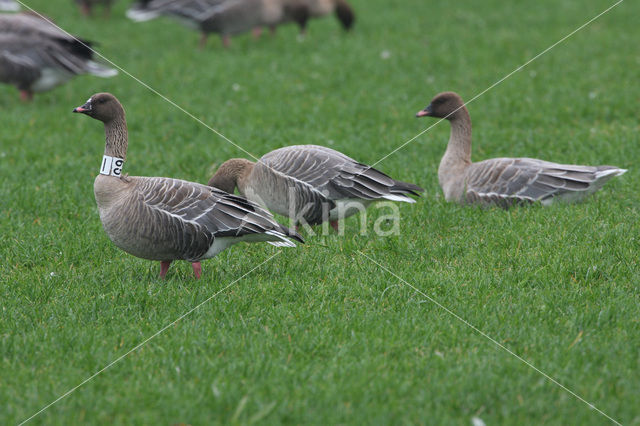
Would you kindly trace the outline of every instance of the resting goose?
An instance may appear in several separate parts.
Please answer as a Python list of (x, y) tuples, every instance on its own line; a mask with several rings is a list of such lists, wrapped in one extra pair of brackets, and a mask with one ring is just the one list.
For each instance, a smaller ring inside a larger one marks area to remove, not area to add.
[(425, 109), (416, 113), (417, 118), (427, 116), (449, 120), (451, 124), (451, 133), (447, 148), (438, 168), (438, 178), (446, 200), (467, 204), (493, 204), (506, 208), (514, 204), (540, 201), (544, 206), (557, 200), (574, 201), (598, 190), (611, 178), (623, 174), (626, 170), (611, 166), (589, 166), (560, 164), (529, 158), (496, 158), (475, 163), (471, 163), (471, 120), (467, 109), (461, 97), (453, 92), (446, 92), (436, 95)]
[(92, 60), (93, 53), (90, 47), (91, 43), (68, 35), (50, 22), (36, 15), (23, 13), (24, 14), (0, 14), (0, 81), (17, 87), (23, 100), (31, 100), (34, 92), (46, 91), (66, 82), (76, 75), (83, 74), (90, 74), (102, 77), (110, 77), (117, 75), (117, 71), (100, 64)]
[(291, 20), (299, 21), (307, 17), (300, 15), (298, 7), (285, 5), (282, 0), (142, 0), (131, 7), (127, 12), (127, 17), (137, 22), (147, 21), (163, 15), (173, 17), (188, 27), (195, 28), (201, 32), (200, 48), (205, 46), (208, 34), (217, 33), (221, 34), (223, 45), (227, 48), (230, 44), (230, 36), (257, 29), (263, 26), (272, 27)]
[(160, 177), (130, 177), (122, 174), (128, 143), (128, 136), (124, 109), (115, 97), (108, 93), (99, 93), (94, 95), (84, 104), (72, 110), (104, 122), (106, 141), (104, 155), (100, 172), (94, 183), (94, 192), (104, 230), (115, 245), (126, 252), (138, 257), (161, 262), (160, 278), (164, 278), (171, 262), (175, 260), (191, 261), (196, 279), (201, 275), (201, 260), (211, 258), (227, 248), (239, 242), (267, 242), (276, 246), (296, 246), (289, 238), (302, 242), (301, 237), (275, 221), (270, 213), (242, 198), (201, 184), (175, 179)]
[(338, 230), (338, 219), (352, 215), (359, 211), (352, 205), (356, 203), (365, 207), (373, 202), (382, 200), (399, 201), (415, 203), (408, 195), (417, 195), (424, 190), (416, 185), (395, 180), (374, 168), (358, 162), (339, 152), (326, 147), (311, 145), (300, 145), (280, 148), (265, 155), (256, 163), (243, 159), (231, 159), (222, 164), (210, 180), (209, 185), (231, 193), (237, 188), (241, 194), (279, 214), (290, 217), (296, 223), (300, 223), (303, 218), (309, 225), (319, 224), (328, 220), (334, 229)]
[(93, 12), (93, 8), (97, 5), (102, 5), (104, 8), (104, 12), (107, 17), (110, 13), (110, 10), (114, 0), (75, 0), (84, 16), (91, 16)]

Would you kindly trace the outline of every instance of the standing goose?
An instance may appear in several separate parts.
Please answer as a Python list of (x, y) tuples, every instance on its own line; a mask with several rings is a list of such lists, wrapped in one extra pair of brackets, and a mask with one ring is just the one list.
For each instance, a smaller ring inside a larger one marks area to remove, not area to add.
[(514, 204), (540, 201), (544, 206), (557, 200), (574, 201), (597, 191), (612, 177), (623, 174), (626, 170), (611, 166), (588, 166), (559, 164), (530, 158), (496, 158), (475, 163), (471, 163), (471, 121), (467, 108), (459, 95), (453, 92), (446, 92), (436, 95), (425, 109), (417, 113), (416, 117), (430, 116), (449, 120), (451, 124), (451, 133), (447, 148), (438, 168), (438, 178), (446, 200), (467, 204), (492, 204), (507, 208)]
[(90, 47), (90, 42), (70, 36), (45, 19), (33, 14), (0, 14), (0, 81), (17, 87), (23, 100), (31, 100), (34, 92), (46, 91), (66, 82), (76, 75), (83, 74), (90, 74), (102, 77), (109, 77), (117, 75), (117, 71), (93, 61), (93, 53)]
[(353, 205), (357, 204), (366, 207), (374, 201), (387, 200), (415, 203), (408, 195), (417, 195), (424, 190), (416, 185), (395, 180), (374, 168), (358, 162), (339, 152), (326, 147), (311, 145), (301, 145), (280, 148), (265, 155), (256, 163), (243, 159), (231, 159), (222, 164), (208, 184), (231, 193), (237, 187), (242, 195), (265, 206), (279, 214), (289, 217), (299, 224), (303, 218), (310, 225), (319, 224), (328, 220), (334, 229), (338, 230), (338, 219), (354, 214), (358, 211)]
[(106, 141), (104, 155), (100, 172), (94, 183), (94, 192), (104, 230), (115, 245), (126, 252), (138, 257), (161, 262), (160, 278), (164, 278), (171, 262), (175, 260), (191, 261), (196, 279), (201, 275), (201, 260), (211, 258), (237, 242), (267, 242), (276, 246), (296, 246), (288, 237), (302, 242), (301, 236), (274, 221), (271, 214), (245, 199), (197, 183), (162, 177), (130, 177), (121, 174), (129, 142), (124, 109), (115, 97), (108, 93), (99, 93), (94, 95), (83, 105), (72, 110), (104, 122)]
[(258, 29), (263, 26), (272, 27), (291, 20), (300, 21), (307, 18), (305, 14), (300, 12), (300, 7), (285, 5), (283, 0), (142, 0), (131, 7), (127, 12), (127, 17), (138, 22), (151, 20), (163, 15), (172, 17), (178, 20), (186, 26), (198, 29), (201, 33), (200, 48), (204, 47), (209, 33), (215, 32), (221, 34), (223, 45), (227, 48), (230, 44), (230, 36)]
[(296, 7), (300, 10), (306, 11), (306, 16), (301, 16), (301, 22), (299, 22), (302, 32), (305, 32), (308, 18), (320, 18), (333, 12), (346, 31), (351, 30), (355, 20), (355, 15), (351, 6), (344, 0), (282, 0), (291, 7)]

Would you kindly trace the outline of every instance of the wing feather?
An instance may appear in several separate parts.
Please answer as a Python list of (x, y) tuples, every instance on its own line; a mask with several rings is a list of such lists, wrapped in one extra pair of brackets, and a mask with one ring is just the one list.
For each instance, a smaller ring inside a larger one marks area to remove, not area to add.
[(252, 234), (269, 234), (274, 241), (288, 241), (287, 237), (301, 239), (296, 234), (276, 222), (271, 214), (257, 205), (243, 198), (203, 185), (176, 179), (162, 178), (136, 178), (140, 180), (138, 191), (141, 197), (141, 204), (176, 242), (176, 250), (184, 254), (187, 260), (200, 259), (209, 249), (217, 237), (240, 237)]
[[(608, 166), (589, 166), (567, 165), (527, 158), (497, 158), (472, 164), (467, 170), (465, 177), (467, 202), (476, 202), (496, 204), (506, 207), (516, 203), (525, 203), (537, 201), (550, 202), (555, 198), (563, 198), (580, 197), (596, 191), (612, 176), (623, 173), (619, 169)], [(603, 177), (602, 170), (615, 170)]]
[(423, 190), (417, 186), (394, 180), (385, 174), (367, 165), (360, 163), (341, 153), (326, 147), (311, 145), (300, 145), (282, 148), (271, 152), (262, 157), (260, 161), (270, 168), (297, 181), (297, 187), (310, 187), (321, 193), (330, 200), (336, 200), (354, 198), (369, 200), (381, 199), (392, 194), (401, 195)]

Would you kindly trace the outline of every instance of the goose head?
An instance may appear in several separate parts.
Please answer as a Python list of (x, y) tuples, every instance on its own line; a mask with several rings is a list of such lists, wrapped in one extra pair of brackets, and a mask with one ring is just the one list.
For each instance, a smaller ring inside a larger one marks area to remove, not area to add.
[(233, 194), (237, 186), (242, 195), (244, 191), (243, 183), (253, 169), (254, 163), (248, 160), (240, 158), (236, 158), (225, 161), (219, 168), (212, 178), (209, 180), (208, 185), (229, 193)]
[(461, 97), (456, 92), (444, 92), (435, 96), (427, 107), (417, 113), (415, 117), (423, 117), (427, 116), (437, 118), (442, 118), (452, 120), (457, 117), (459, 111), (465, 110), (465, 105)]
[(81, 106), (74, 108), (73, 113), (82, 113), (105, 123), (109, 122), (115, 119), (124, 117), (124, 109), (116, 97), (109, 93), (97, 93), (92, 96)]

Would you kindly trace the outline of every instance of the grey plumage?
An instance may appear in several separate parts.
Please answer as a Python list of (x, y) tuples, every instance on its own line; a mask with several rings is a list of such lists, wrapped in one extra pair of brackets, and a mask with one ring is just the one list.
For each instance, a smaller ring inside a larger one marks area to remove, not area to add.
[(228, 45), (229, 36), (243, 33), (262, 26), (275, 26), (292, 19), (282, 0), (151, 0), (135, 3), (127, 12), (127, 16), (131, 19), (138, 22), (154, 19), (160, 16), (168, 16), (176, 19), (188, 27), (198, 29), (202, 34), (201, 45), (204, 45), (208, 33), (219, 33), (223, 38), (224, 45)]
[[(122, 179), (100, 175), (96, 178), (95, 189), (101, 218), (106, 233), (118, 247), (135, 256), (156, 261), (183, 260), (194, 262), (213, 257), (226, 248), (227, 244), (216, 247), (216, 241), (228, 237), (236, 242), (247, 241), (264, 241), (276, 245), (296, 246), (287, 239), (290, 233), (292, 238), (298, 239), (294, 233), (275, 222), (269, 213), (243, 198), (197, 183), (161, 177), (129, 177)], [(113, 198), (111, 192), (113, 185), (118, 185), (118, 196)], [(107, 181), (117, 179), (116, 184)]]
[(92, 60), (93, 54), (90, 48), (91, 42), (70, 36), (45, 19), (29, 14), (17, 14), (15, 15), (0, 15), (0, 81), (13, 85), (23, 92), (23, 97), (29, 99), (33, 92), (45, 91), (64, 83), (76, 75), (83, 74), (90, 74), (102, 77), (110, 77), (116, 75), (117, 71), (102, 65)]
[[(277, 223), (271, 214), (257, 205), (243, 198), (197, 183), (162, 177), (134, 177), (99, 174), (94, 182), (94, 191), (102, 223), (106, 233), (115, 245), (134, 256), (163, 262), (162, 277), (172, 260), (186, 260), (194, 264), (194, 271), (199, 278), (199, 260), (213, 257), (235, 243), (264, 241), (277, 246), (296, 246), (290, 239), (303, 241), (298, 234)], [(95, 94), (82, 106), (73, 110), (105, 122), (106, 135), (105, 156), (125, 159), (128, 144), (126, 123), (123, 108), (113, 95), (107, 93)]]
[(249, 161), (240, 159), (231, 160), (222, 165), (209, 182), (209, 184), (231, 192), (237, 186), (242, 194), (278, 213), (294, 219), (302, 218), (310, 224), (318, 224), (327, 220), (333, 220), (353, 214), (358, 210), (352, 209), (348, 212), (340, 211), (345, 203), (356, 202), (366, 206), (375, 201), (383, 200), (416, 202), (407, 195), (416, 195), (424, 190), (416, 185), (395, 180), (374, 168), (358, 162), (339, 152), (326, 147), (311, 145), (301, 145), (281, 148), (264, 155), (255, 165)]
[(506, 208), (514, 204), (529, 203), (538, 201), (546, 205), (558, 200), (571, 201), (578, 200), (597, 191), (611, 178), (623, 174), (626, 170), (611, 166), (589, 166), (560, 164), (531, 158), (496, 158), (475, 163), (471, 163), (471, 122), (468, 111), (459, 95), (452, 92), (445, 92), (434, 97), (429, 106), (417, 114), (418, 117), (427, 116), (448, 119), (451, 123), (451, 134), (447, 149), (438, 169), (438, 175), (446, 200), (467, 203), (494, 205)]
[(19, 11), (21, 7), (19, 3), (14, 0), (0, 0), (0, 11), (13, 11), (11, 12)]

